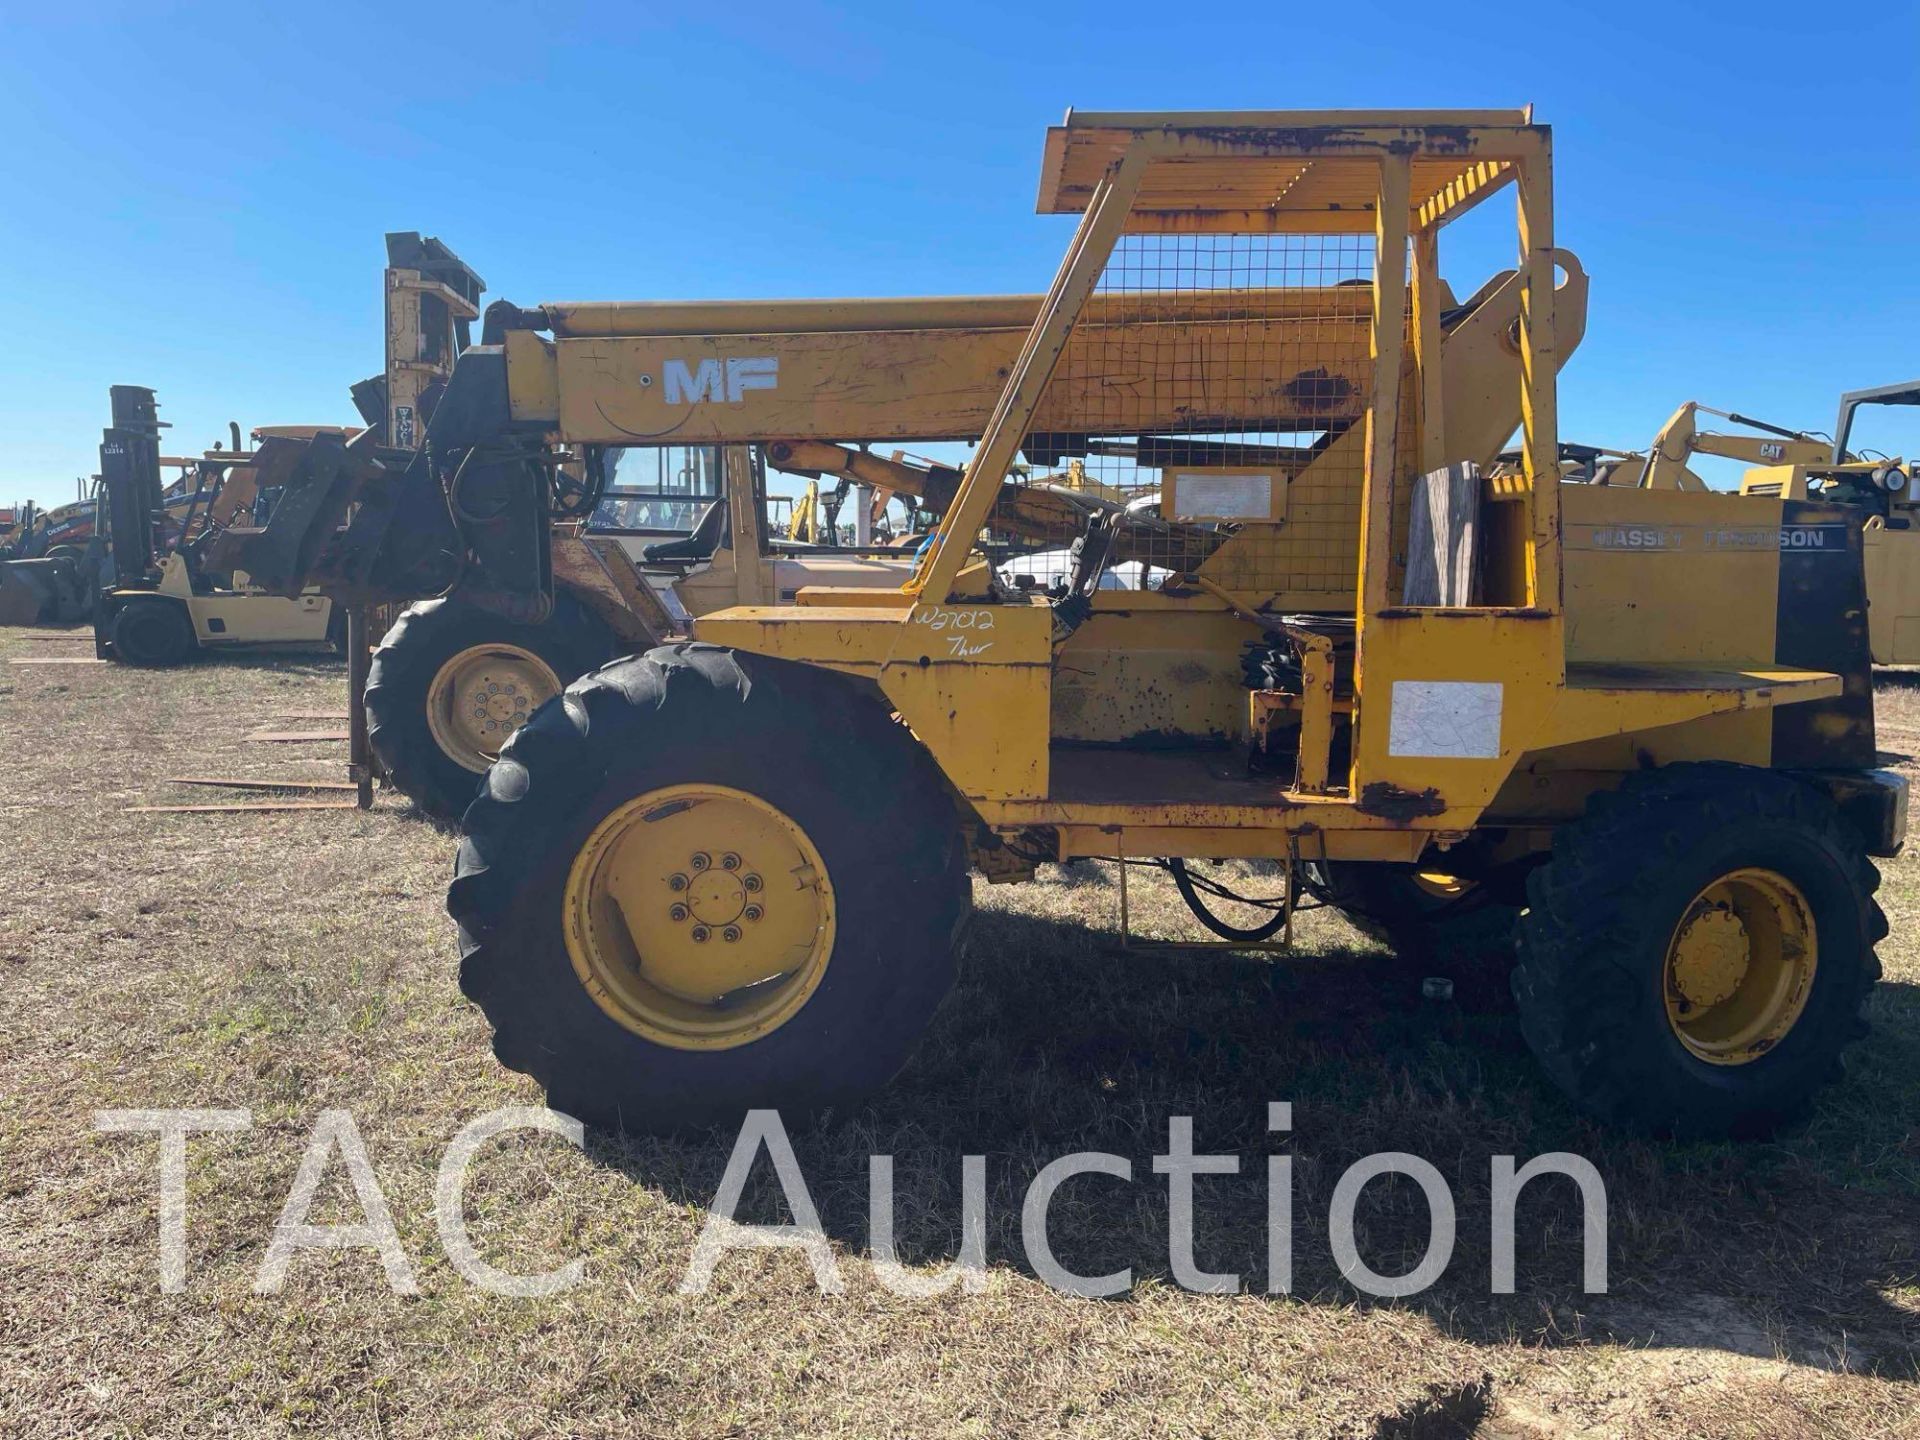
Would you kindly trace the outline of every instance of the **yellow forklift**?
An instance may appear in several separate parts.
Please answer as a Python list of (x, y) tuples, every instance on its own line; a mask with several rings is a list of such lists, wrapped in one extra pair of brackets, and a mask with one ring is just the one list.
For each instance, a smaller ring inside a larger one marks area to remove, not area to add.
[[(213, 572), (202, 559), (204, 546), (252, 503), (255, 493), (248, 455), (230, 452), (197, 468), (201, 479), (179, 519), (171, 519), (162, 484), (158, 408), (152, 390), (134, 385), (111, 387), (112, 425), (102, 434), (98, 524), (110, 570), (92, 608), (97, 655), (145, 668), (176, 666), (209, 649), (294, 646), (338, 648), (343, 638), (331, 602), (319, 593), (280, 598), (247, 585), (244, 576)], [(301, 427), (282, 436), (311, 435), (312, 429)]]
[[(555, 1106), (604, 1125), (650, 1130), (728, 1121), (751, 1105), (807, 1114), (858, 1101), (904, 1063), (951, 981), (974, 870), (1010, 882), (1071, 858), (1168, 867), (1203, 918), (1233, 900), (1270, 916), (1226, 948), (1284, 940), (1298, 899), (1341, 867), (1442, 871), (1524, 905), (1513, 987), (1526, 1040), (1571, 1101), (1603, 1119), (1698, 1135), (1763, 1132), (1800, 1111), (1860, 1033), (1884, 924), (1872, 860), (1904, 843), (1906, 785), (1875, 766), (1859, 510), (1817, 499), (1561, 484), (1555, 375), (1584, 324), (1584, 273), (1553, 236), (1552, 137), (1526, 110), (1072, 114), (1046, 136), (1039, 208), (1080, 218), (1052, 286), (1024, 326), (979, 327), (945, 301), (902, 301), (890, 332), (833, 303), (491, 307), (486, 335), (456, 363), (409, 496), (485, 603), (539, 615), (552, 606), (548, 511), (564, 456), (643, 435), (724, 446), (977, 441), (933, 540), (896, 590), (802, 589), (794, 606), (737, 605), (695, 619), (695, 640), (618, 661), (576, 681), (510, 737), (470, 810), (448, 906), (461, 927), (462, 987), (489, 1015), (500, 1060), (539, 1079)], [(1089, 510), (1064, 584), (1043, 594), (1009, 583), (976, 545), (1019, 460), (1070, 465), (1123, 495), (1151, 483), (1158, 506)], [(1517, 213), (1517, 265), (1458, 300), (1439, 270), (1446, 225), (1503, 195)], [(408, 540), (335, 552), (398, 577), (421, 547)], [(1252, 896), (1221, 861), (1262, 861), (1285, 882)], [(1518, 475), (1491, 469), (1516, 427), (1524, 436)]]

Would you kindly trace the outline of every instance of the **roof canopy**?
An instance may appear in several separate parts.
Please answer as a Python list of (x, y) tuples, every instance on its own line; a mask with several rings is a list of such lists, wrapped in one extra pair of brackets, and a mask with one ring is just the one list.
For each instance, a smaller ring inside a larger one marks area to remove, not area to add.
[(1040, 213), (1078, 213), (1085, 209), (1101, 177), (1138, 141), (1153, 155), (1125, 228), (1131, 232), (1189, 231), (1338, 233), (1372, 230), (1382, 156), (1407, 155), (1411, 170), (1410, 227), (1419, 229), (1447, 222), (1513, 178), (1514, 161), (1545, 149), (1547, 130), (1532, 124), (1529, 110), (1302, 111), (1118, 113), (1069, 112), (1063, 123), (1047, 132), (1038, 205)]

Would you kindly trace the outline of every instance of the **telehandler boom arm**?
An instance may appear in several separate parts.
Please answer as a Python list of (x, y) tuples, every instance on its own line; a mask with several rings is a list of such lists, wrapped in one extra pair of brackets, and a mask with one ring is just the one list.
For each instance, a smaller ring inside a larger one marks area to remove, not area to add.
[[(896, 489), (919, 485), (934, 503), (958, 493), (957, 472), (906, 474), (852, 447), (868, 441), (972, 439), (983, 433), (1040, 297), (962, 298), (488, 306), (482, 343), (461, 354), (418, 455), (382, 453), (368, 434), (346, 449), (323, 438), (273, 464), (288, 493), (263, 534), (223, 536), (228, 561), (287, 593), (318, 582), (332, 594), (370, 600), (416, 599), (460, 584), (475, 601), (535, 610), (548, 583), (544, 527), (565, 458), (608, 446), (759, 443), (782, 468), (826, 474), (854, 464)], [(1148, 322), (1114, 298), (1092, 297), (1066, 358), (1096, 355), (1139, 376), (1130, 386), (1054, 387), (1020, 440), (1034, 464), (1052, 464), (1088, 444), (1087, 415), (1124, 437), (1142, 465), (1273, 465), (1289, 485), (1320, 471), (1345, 476), (1370, 375), (1372, 287), (1343, 284), (1274, 289), (1166, 291)], [(1448, 361), (1433, 420), (1456, 457), (1489, 463), (1518, 424), (1520, 276), (1509, 271), (1460, 304), (1436, 277), (1431, 304)], [(1000, 487), (986, 522), (1048, 547), (1070, 543), (1103, 508), (1089, 497), (1018, 484)], [(1116, 531), (1115, 560), (1155, 556), (1174, 569), (1199, 565), (1221, 548), (1224, 532), (1133, 517)], [(1571, 253), (1552, 252), (1561, 277), (1555, 299), (1561, 364), (1584, 333), (1586, 275)], [(1290, 431), (1307, 438), (1295, 448), (1208, 441), (1207, 431)], [(1186, 374), (1213, 375), (1204, 415), (1179, 398)], [(829, 443), (842, 453), (781, 462), (776, 448)], [(1278, 381), (1247, 371), (1247, 354), (1261, 355)]]

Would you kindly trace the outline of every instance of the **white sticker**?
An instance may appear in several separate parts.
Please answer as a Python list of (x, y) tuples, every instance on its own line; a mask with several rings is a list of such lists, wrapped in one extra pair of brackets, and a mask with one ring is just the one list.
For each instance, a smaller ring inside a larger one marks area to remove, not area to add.
[(1499, 757), (1503, 685), (1497, 682), (1395, 681), (1392, 688), (1388, 754), (1398, 757), (1493, 759)]
[(1270, 474), (1245, 473), (1177, 472), (1172, 477), (1173, 498), (1171, 519), (1178, 521), (1251, 519), (1264, 520), (1271, 517), (1273, 478)]

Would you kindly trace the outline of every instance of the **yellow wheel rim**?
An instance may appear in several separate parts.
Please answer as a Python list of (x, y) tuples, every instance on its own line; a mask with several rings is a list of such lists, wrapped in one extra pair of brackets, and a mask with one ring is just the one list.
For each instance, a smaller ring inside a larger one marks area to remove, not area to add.
[(622, 805), (597, 826), (571, 865), (565, 892), (566, 945), (576, 974), (599, 1007), (621, 1025), (655, 1043), (679, 1049), (727, 1049), (757, 1040), (791, 1019), (814, 994), (827, 968), (835, 933), (834, 891), (824, 861), (804, 830), (777, 808), (749, 793), (717, 785), (681, 785), (650, 791)]
[(1451, 901), (1465, 894), (1472, 886), (1472, 882), (1448, 873), (1434, 870), (1421, 870), (1414, 873), (1413, 880), (1415, 887), (1427, 895), (1438, 900)]
[(508, 644), (486, 644), (465, 649), (447, 660), (436, 674), (428, 691), (427, 712), (430, 731), (441, 750), (471, 772), (482, 773), (493, 763), (509, 735), (537, 708), (565, 688), (554, 670), (532, 652)]
[(1805, 1009), (1818, 965), (1817, 932), (1806, 897), (1792, 881), (1768, 869), (1750, 868), (1730, 872), (1702, 890), (1691, 903), (1670, 937), (1663, 976), (1664, 1001), (1670, 1028), (1692, 1055), (1710, 1064), (1739, 1065), (1757, 1061), (1789, 1033)]

